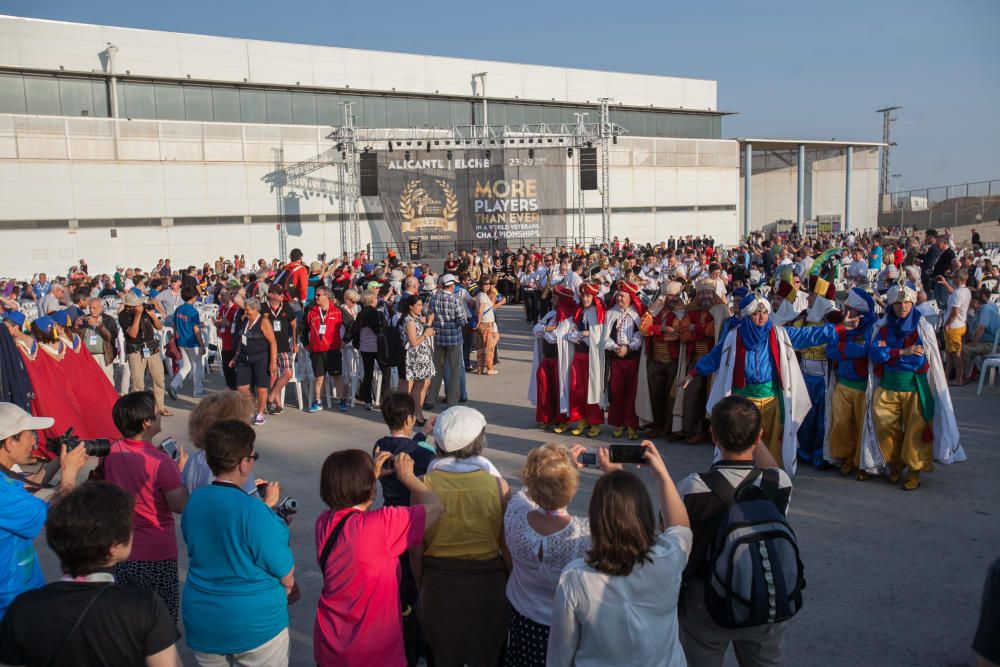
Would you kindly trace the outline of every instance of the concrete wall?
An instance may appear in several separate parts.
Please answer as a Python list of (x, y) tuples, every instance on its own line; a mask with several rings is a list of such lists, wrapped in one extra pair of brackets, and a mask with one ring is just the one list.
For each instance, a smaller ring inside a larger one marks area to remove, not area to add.
[[(24, 276), (40, 271), (61, 271), (83, 256), (95, 270), (107, 270), (123, 260), (145, 266), (166, 255), (181, 265), (239, 252), (254, 258), (272, 258), (277, 252), (276, 197), (262, 178), (273, 169), (273, 148), (284, 147), (286, 163), (308, 158), (327, 148), (326, 128), (315, 127), (66, 118), (0, 115), (0, 263), (5, 274)], [(736, 141), (622, 138), (611, 150), (612, 235), (652, 243), (670, 235), (707, 234), (726, 244), (737, 239), (738, 145)], [(299, 213), (307, 220), (294, 228), (288, 244), (315, 252), (341, 253), (339, 202), (323, 197), (298, 198)], [(601, 237), (600, 193), (587, 192), (584, 237)], [(566, 170), (566, 233), (573, 236), (578, 176), (576, 168)], [(384, 240), (379, 224), (362, 223), (360, 244)], [(335, 171), (329, 168), (316, 175), (335, 178)]]
[(491, 98), (596, 103), (599, 97), (609, 97), (624, 105), (716, 111), (716, 81), (552, 67), (251, 40), (0, 16), (0, 66), (76, 72), (104, 72), (100, 55), (109, 41), (119, 47), (115, 65), (116, 72), (142, 76), (244, 83), (289, 85), (466, 96), (472, 95), (471, 73), (488, 71), (487, 92)]

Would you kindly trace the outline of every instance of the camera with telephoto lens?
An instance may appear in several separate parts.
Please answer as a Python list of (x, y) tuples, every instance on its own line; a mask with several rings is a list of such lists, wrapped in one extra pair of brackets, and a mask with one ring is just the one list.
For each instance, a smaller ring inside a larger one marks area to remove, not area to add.
[(110, 450), (111, 442), (109, 439), (101, 438), (86, 440), (81, 439), (73, 434), (73, 427), (69, 427), (63, 435), (47, 439), (46, 448), (57, 455), (59, 454), (64, 444), (69, 452), (79, 445), (83, 445), (88, 456), (93, 456), (102, 457), (107, 456)]
[[(296, 499), (287, 496), (277, 502), (272, 509), (283, 519), (287, 520), (297, 512), (298, 503)], [(267, 484), (258, 484), (257, 487), (258, 494), (264, 499), (268, 486)]]

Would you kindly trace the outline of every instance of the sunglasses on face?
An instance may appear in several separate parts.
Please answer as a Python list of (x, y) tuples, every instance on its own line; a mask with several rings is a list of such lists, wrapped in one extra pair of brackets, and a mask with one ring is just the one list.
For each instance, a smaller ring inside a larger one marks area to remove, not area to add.
[(255, 452), (249, 456), (245, 457), (245, 459), (249, 459), (250, 460), (255, 461), (259, 460), (260, 456), (259, 453)]

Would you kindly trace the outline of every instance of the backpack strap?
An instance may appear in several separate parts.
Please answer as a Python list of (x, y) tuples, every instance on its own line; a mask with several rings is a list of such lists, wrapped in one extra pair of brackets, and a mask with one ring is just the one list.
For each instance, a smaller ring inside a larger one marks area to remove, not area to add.
[(339, 521), (327, 539), (320, 556), (319, 561), (321, 572), (325, 571), (325, 565), (334, 545), (343, 529), (346, 522), (350, 517), (361, 512), (354, 510), (346, 513)]
[[(737, 491), (749, 485), (753, 484), (763, 471), (756, 468), (750, 472), (738, 486), (734, 487), (726, 480), (722, 472), (716, 469), (704, 474), (699, 475), (709, 488), (712, 493), (728, 508), (734, 504)], [(775, 480), (775, 491), (777, 487), (777, 483)]]
[(762, 471), (762, 475), (761, 488), (766, 498), (773, 501), (777, 499), (778, 492), (780, 484), (780, 478), (779, 471), (775, 468), (767, 468)]

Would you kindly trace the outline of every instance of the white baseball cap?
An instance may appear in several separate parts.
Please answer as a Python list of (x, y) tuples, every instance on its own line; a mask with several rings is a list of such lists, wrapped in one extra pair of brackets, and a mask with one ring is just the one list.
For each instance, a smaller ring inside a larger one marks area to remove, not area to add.
[(451, 284), (454, 284), (458, 282), (456, 278), (453, 274), (448, 273), (441, 277), (441, 282), (444, 287)]
[(34, 417), (15, 404), (3, 402), (0, 406), (0, 440), (16, 435), (27, 430), (37, 430), (49, 428), (54, 425), (54, 419), (49, 417)]
[(438, 448), (445, 452), (454, 452), (462, 449), (469, 445), (480, 435), (487, 425), (484, 415), (476, 409), (460, 405), (448, 408), (438, 416), (433, 429), (433, 435)]

